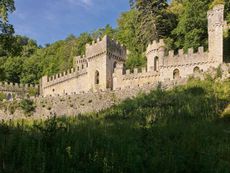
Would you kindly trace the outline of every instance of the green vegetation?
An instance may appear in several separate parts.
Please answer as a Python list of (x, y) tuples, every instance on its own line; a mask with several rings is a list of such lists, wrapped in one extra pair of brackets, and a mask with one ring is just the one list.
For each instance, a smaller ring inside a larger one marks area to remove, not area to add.
[(4, 101), (2, 100), (6, 99), (6, 95), (4, 93), (0, 93), (0, 101)]
[[(58, 41), (52, 44), (47, 44), (43, 47), (37, 45), (36, 41), (30, 39), (26, 37), (14, 35), (13, 26), (8, 23), (8, 14), (14, 11), (15, 9), (13, 0), (4, 0), (0, 2), (0, 81), (16, 82), (36, 84), (43, 75), (52, 75), (56, 73), (64, 71), (73, 66), (73, 57), (84, 54), (85, 50), (85, 44), (105, 35), (110, 36), (126, 46), (129, 51), (128, 59), (126, 63), (126, 67), (132, 69), (136, 67), (141, 67), (146, 65), (146, 59), (144, 53), (148, 44), (154, 40), (163, 38), (166, 41), (168, 49), (179, 49), (183, 48), (185, 51), (190, 47), (198, 48), (200, 46), (207, 48), (208, 41), (207, 26), (207, 20), (206, 15), (208, 9), (217, 4), (221, 4), (225, 3), (225, 19), (230, 23), (230, 0), (174, 0), (169, 4), (164, 0), (130, 0), (130, 10), (121, 14), (117, 21), (118, 25), (115, 29), (108, 25), (91, 33), (83, 33), (78, 37), (71, 35), (64, 40)], [(229, 34), (226, 34), (225, 43), (225, 55), (227, 60), (229, 60), (229, 52), (227, 47), (230, 43)]]
[(35, 109), (35, 106), (33, 101), (28, 99), (24, 99), (20, 101), (20, 106), (22, 110), (23, 110), (26, 115), (30, 115)]
[[(76, 116), (71, 118), (52, 118), (46, 121), (33, 121), (27, 120), (0, 122), (0, 172), (7, 173), (47, 173), (102, 172), (107, 173), (112, 172), (121, 173), (130, 172), (135, 173), (156, 172), (169, 173), (173, 172), (180, 173), (209, 172), (224, 173), (230, 172), (230, 93), (230, 81), (216, 82), (209, 77), (207, 81), (192, 80), (185, 86), (181, 86), (169, 91), (164, 91), (160, 88), (147, 94), (140, 93), (136, 99), (128, 99), (120, 104), (102, 112)], [(131, 10), (123, 13), (118, 20), (118, 26), (115, 30), (108, 25), (92, 33), (84, 33), (77, 37), (70, 35), (66, 39), (52, 44), (48, 44), (44, 47), (38, 46), (36, 42), (26, 37), (14, 35), (13, 26), (8, 23), (7, 15), (15, 10), (14, 0), (1, 0), (0, 8), (0, 80), (11, 82), (32, 83), (37, 83), (43, 74), (50, 75), (70, 68), (73, 63), (73, 57), (77, 55), (83, 55), (85, 51), (85, 44), (99, 37), (107, 35), (116, 39), (125, 45), (130, 51), (129, 58), (126, 65), (129, 68), (139, 67), (145, 65), (145, 58), (143, 54), (148, 43), (156, 39), (165, 38), (168, 48), (177, 49), (182, 48), (186, 50), (190, 47), (207, 46), (207, 24), (206, 13), (213, 5), (225, 2), (225, 18), (230, 23), (230, 0), (173, 0), (171, 4), (167, 4), (166, 0), (130, 0)], [(3, 111), (9, 111), (12, 115), (19, 106), (28, 116), (36, 109), (32, 100), (25, 99), (19, 102), (2, 102), (6, 96), (0, 93), (0, 106)], [(229, 47), (229, 33), (225, 34), (225, 47)], [(46, 107), (48, 112), (52, 108), (44, 102), (42, 107)], [(219, 68), (215, 77), (219, 77), (222, 75)], [(229, 57), (229, 51), (225, 49), (225, 55)], [(30, 95), (37, 95), (32, 89)]]
[(221, 173), (230, 171), (230, 153), (229, 149), (230, 145), (229, 130), (230, 114), (229, 110), (230, 94), (229, 81), (220, 83), (211, 81), (207, 81), (191, 80), (186, 86), (181, 86), (169, 91), (164, 91), (160, 89), (153, 91), (149, 94), (141, 94), (135, 99), (129, 99), (117, 106), (99, 113), (85, 115), (81, 115), (71, 118), (53, 118), (46, 121), (18, 121), (2, 122), (0, 126), (0, 172), (9, 173), (23, 172), (24, 173), (52, 173), (63, 172), (67, 173), (80, 172), (114, 172), (118, 173), (130, 172), (134, 173), (147, 172), (212, 172)]

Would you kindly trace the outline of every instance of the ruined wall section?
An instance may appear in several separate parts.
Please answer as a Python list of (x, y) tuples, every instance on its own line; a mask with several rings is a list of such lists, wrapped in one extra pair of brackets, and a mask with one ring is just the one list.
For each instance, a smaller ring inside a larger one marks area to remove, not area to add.
[(13, 94), (18, 97), (23, 97), (30, 93), (31, 90), (32, 92), (32, 90), (37, 92), (38, 94), (38, 89), (39, 89), (38, 85), (23, 84), (13, 83), (4, 82), (0, 82), (0, 93), (3, 93), (7, 95), (9, 94), (13, 95)]

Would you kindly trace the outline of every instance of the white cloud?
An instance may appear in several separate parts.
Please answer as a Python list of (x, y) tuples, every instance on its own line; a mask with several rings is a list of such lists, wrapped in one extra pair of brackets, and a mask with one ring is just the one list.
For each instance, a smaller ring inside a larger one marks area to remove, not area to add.
[(91, 7), (93, 4), (92, 0), (67, 0), (71, 5), (75, 5), (80, 6), (87, 8)]

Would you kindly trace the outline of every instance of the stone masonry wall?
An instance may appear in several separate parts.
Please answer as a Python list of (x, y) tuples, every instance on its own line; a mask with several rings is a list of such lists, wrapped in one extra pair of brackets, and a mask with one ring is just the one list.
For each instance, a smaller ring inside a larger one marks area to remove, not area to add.
[[(136, 97), (140, 93), (147, 93), (155, 89), (159, 86), (159, 82), (154, 82), (156, 83), (150, 84), (146, 83), (141, 86), (136, 86), (132, 88), (128, 88), (118, 89), (111, 91), (111, 90), (95, 92), (90, 92), (79, 94), (66, 95), (60, 96), (56, 96), (38, 97), (33, 99), (36, 106), (36, 110), (31, 117), (26, 117), (21, 109), (16, 109), (12, 114), (11, 111), (1, 107), (0, 103), (0, 119), (19, 119), (26, 118), (37, 119), (41, 119), (56, 115), (57, 116), (76, 116), (80, 114), (93, 112), (97, 112), (108, 108), (114, 105), (118, 104), (122, 101), (126, 99)], [(170, 89), (176, 86), (186, 84), (189, 77), (173, 80), (166, 80), (160, 83), (163, 89)], [(222, 80), (230, 80), (230, 64), (221, 64), (222, 74)], [(208, 74), (214, 77), (218, 74), (215, 68), (208, 68)], [(194, 73), (193, 76), (195, 77), (199, 77), (201, 80), (204, 79), (205, 73)]]
[(119, 69), (116, 69), (114, 74), (113, 75), (114, 90), (119, 89), (134, 88), (138, 87), (142, 87), (142, 86), (156, 83), (159, 81), (160, 73), (158, 72), (153, 71), (147, 72), (146, 68), (142, 68), (140, 72), (139, 69), (135, 68), (133, 73), (132, 74), (130, 70), (126, 70), (124, 74), (122, 71), (124, 70), (119, 71)]
[[(160, 84), (157, 83), (153, 84), (147, 84), (140, 87), (121, 89), (115, 90), (111, 91), (111, 90), (96, 92), (90, 92), (82, 94), (77, 94), (58, 96), (52, 96), (33, 98), (34, 102), (36, 106), (36, 111), (29, 117), (26, 116), (20, 108), (16, 109), (12, 114), (9, 110), (5, 110), (0, 107), (0, 120), (5, 119), (3, 120), (16, 119), (24, 119), (22, 118), (31, 119), (45, 119), (54, 115), (59, 116), (74, 116), (85, 113), (98, 112), (105, 109), (109, 108), (114, 105), (118, 104), (122, 101), (126, 99), (136, 97), (140, 93), (145, 93), (150, 91), (156, 88)], [(185, 84), (187, 81), (187, 79), (182, 79), (175, 81), (169, 81), (165, 82), (162, 86), (164, 88), (171, 88), (177, 85)]]
[(0, 93), (6, 94), (7, 98), (8, 99), (12, 99), (14, 94), (15, 97), (20, 97), (18, 98), (24, 97), (29, 94), (32, 90), (38, 94), (38, 85), (34, 85), (24, 84), (26, 85), (16, 83), (0, 82)]

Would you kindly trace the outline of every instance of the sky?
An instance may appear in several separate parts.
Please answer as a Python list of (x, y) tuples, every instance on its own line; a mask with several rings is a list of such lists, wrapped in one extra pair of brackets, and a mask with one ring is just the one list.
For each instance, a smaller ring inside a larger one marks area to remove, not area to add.
[(27, 36), (37, 41), (38, 45), (43, 45), (48, 43), (52, 43), (59, 40), (64, 39), (69, 35), (73, 34), (77, 36), (84, 32), (91, 32), (101, 27), (103, 27), (107, 24), (109, 24), (113, 27), (116, 27), (117, 23), (116, 21), (122, 12), (129, 10), (129, 5), (128, 0), (15, 0), (16, 11), (10, 15), (10, 23), (13, 24), (16, 34), (23, 35)]

